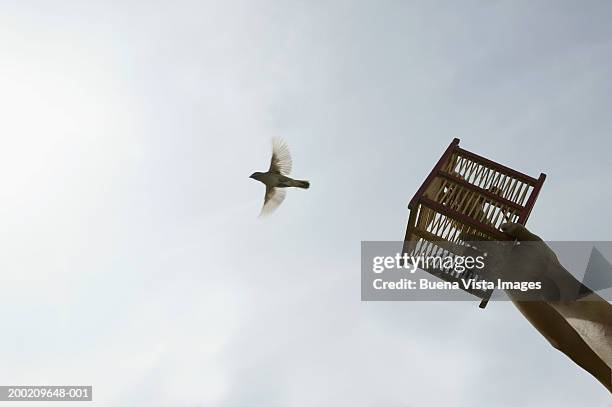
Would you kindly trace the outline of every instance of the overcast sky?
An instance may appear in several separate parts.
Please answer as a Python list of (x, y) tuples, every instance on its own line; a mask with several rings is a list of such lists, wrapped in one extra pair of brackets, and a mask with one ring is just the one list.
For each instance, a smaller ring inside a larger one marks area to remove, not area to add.
[[(534, 176), (546, 171), (548, 178), (527, 226), (547, 240), (610, 240), (612, 97), (612, 3), (605, 1), (410, 2), (406, 1), (58, 1), (0, 1), (0, 321), (0, 384), (93, 384), (95, 405), (216, 406), (610, 406), (609, 394), (596, 380), (550, 346), (509, 303), (492, 303), (483, 311), (474, 303), (360, 303), (359, 249), (361, 240), (402, 240), (405, 231), (408, 201), (454, 136), (466, 148)], [(265, 188), (247, 176), (268, 168), (271, 136), (282, 136), (292, 149), (295, 177), (311, 180), (311, 190), (291, 190), (282, 206), (270, 218), (258, 219)]]

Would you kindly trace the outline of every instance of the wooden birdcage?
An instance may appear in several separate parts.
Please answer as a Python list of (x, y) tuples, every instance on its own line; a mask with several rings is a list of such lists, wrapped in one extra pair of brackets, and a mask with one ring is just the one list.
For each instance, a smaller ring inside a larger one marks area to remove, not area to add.
[[(500, 225), (508, 221), (525, 225), (546, 177), (543, 173), (537, 179), (458, 147), (460, 140), (455, 138), (451, 143), (412, 199), (409, 204), (410, 213), (405, 237), (404, 252), (414, 256), (451, 256), (458, 255), (456, 248), (464, 246), (468, 240), (509, 240), (507, 236), (499, 230)], [(452, 269), (440, 269), (428, 268), (424, 270), (444, 280), (452, 282), (468, 278), (478, 279), (478, 275), (472, 272), (459, 273)], [(480, 307), (485, 308), (493, 290), (465, 290), (482, 299)]]

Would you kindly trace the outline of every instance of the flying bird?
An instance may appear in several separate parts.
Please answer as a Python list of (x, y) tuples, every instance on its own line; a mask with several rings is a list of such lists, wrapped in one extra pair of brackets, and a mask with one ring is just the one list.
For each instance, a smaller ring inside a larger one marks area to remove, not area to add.
[(281, 138), (273, 138), (272, 143), (272, 156), (270, 166), (267, 172), (254, 172), (250, 177), (263, 183), (266, 187), (264, 202), (260, 216), (269, 214), (277, 208), (282, 203), (285, 198), (286, 192), (284, 188), (292, 187), (308, 189), (310, 185), (309, 181), (301, 180), (296, 180), (289, 177), (292, 167), (292, 159), (287, 145)]

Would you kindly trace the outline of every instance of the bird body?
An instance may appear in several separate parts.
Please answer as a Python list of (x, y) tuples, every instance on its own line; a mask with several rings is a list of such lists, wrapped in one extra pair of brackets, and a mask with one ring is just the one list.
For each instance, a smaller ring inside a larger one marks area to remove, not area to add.
[(269, 214), (281, 204), (285, 198), (286, 193), (284, 188), (294, 187), (297, 188), (308, 189), (310, 185), (309, 181), (303, 180), (297, 180), (288, 176), (291, 171), (292, 165), (292, 160), (287, 145), (278, 137), (273, 140), (273, 146), (272, 157), (270, 167), (267, 172), (255, 172), (250, 177), (263, 183), (266, 187), (266, 191), (263, 208), (259, 216)]
[(309, 188), (309, 181), (301, 180), (296, 180), (287, 176), (281, 174), (266, 172), (265, 173), (259, 172), (255, 172), (251, 177), (265, 184), (266, 186), (271, 187), (283, 188), (292, 187), (307, 189)]

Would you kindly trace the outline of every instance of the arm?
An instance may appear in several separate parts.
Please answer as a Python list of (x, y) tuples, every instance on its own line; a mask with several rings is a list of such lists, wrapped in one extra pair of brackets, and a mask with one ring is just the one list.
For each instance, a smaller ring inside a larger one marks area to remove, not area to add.
[[(612, 305), (593, 292), (580, 299), (571, 301), (523, 301), (513, 298), (513, 303), (532, 325), (556, 348), (565, 354), (599, 381), (612, 393)], [(576, 280), (561, 265), (552, 251), (543, 243), (540, 262), (532, 262), (537, 266), (537, 270), (522, 270), (522, 272), (542, 276), (542, 258), (546, 264), (544, 277), (554, 281), (559, 291), (577, 292), (581, 283)], [(541, 240), (538, 236), (534, 235), (522, 226), (515, 224), (502, 224), (502, 231), (519, 240)]]

